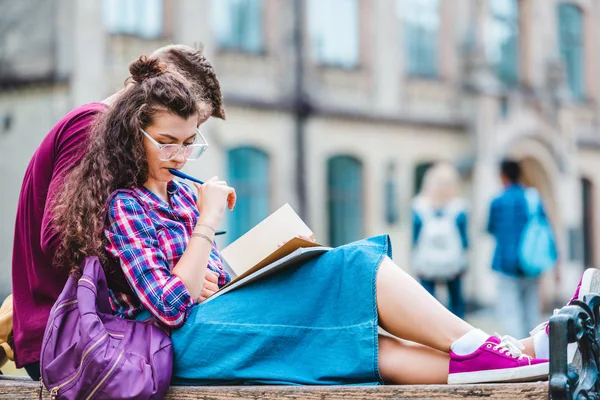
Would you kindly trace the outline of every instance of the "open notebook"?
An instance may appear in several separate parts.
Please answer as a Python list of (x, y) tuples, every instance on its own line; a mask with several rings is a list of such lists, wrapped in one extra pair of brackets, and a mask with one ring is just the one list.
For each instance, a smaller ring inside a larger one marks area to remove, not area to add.
[[(289, 204), (285, 204), (246, 233), (221, 251), (221, 255), (230, 272), (233, 271), (231, 282), (202, 303), (210, 301), (224, 294), (276, 271), (310, 259), (331, 250), (330, 248), (296, 236), (314, 237), (312, 232), (295, 212)], [(282, 242), (286, 243), (279, 247)]]

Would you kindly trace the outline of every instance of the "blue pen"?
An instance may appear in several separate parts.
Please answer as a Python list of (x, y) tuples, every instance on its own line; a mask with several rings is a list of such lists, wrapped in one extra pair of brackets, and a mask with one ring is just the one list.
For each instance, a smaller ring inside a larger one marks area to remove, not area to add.
[[(200, 185), (204, 184), (204, 182), (200, 180), (173, 168), (169, 168), (169, 172), (178, 177), (184, 179), (197, 183), (202, 184)], [(217, 231), (216, 230), (215, 235), (222, 235), (226, 233), (226, 231)]]
[(169, 168), (169, 172), (176, 176), (180, 178), (189, 180), (193, 182), (201, 184), (201, 185), (205, 183), (202, 181), (178, 170), (177, 169)]

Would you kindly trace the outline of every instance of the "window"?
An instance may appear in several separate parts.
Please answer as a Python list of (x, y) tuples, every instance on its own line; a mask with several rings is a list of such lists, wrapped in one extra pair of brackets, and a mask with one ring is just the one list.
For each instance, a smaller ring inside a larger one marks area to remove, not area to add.
[(259, 149), (251, 147), (240, 147), (228, 151), (228, 184), (236, 189), (237, 199), (235, 210), (229, 219), (228, 238), (232, 241), (238, 238), (249, 230), (262, 220), (269, 215), (270, 207), (269, 197), (270, 193), (269, 178), (269, 159), (267, 154)]
[(560, 4), (558, 7), (558, 20), (560, 49), (565, 65), (569, 86), (575, 99), (583, 99), (585, 94), (584, 91), (584, 57), (583, 34), (583, 18), (582, 11), (577, 6), (570, 4)]
[(397, 16), (403, 20), (404, 28), (404, 36), (405, 56), (408, 74), (417, 76), (434, 77), (438, 74), (438, 37), (440, 21), (438, 0), (397, 0)]
[(384, 189), (385, 207), (385, 219), (387, 223), (391, 225), (396, 223), (399, 219), (398, 206), (397, 190), (396, 179), (396, 166), (394, 162), (390, 162), (387, 167), (385, 185)]
[(487, 32), (488, 39), (487, 48), (488, 55), (491, 61), (494, 65), (499, 79), (507, 85), (510, 86), (517, 84), (519, 76), (519, 11), (518, 0), (490, 0), (491, 20)]
[(595, 237), (594, 234), (594, 193), (594, 187), (592, 181), (583, 177), (581, 180), (582, 196), (582, 208), (583, 254), (583, 262), (585, 268), (594, 267), (595, 265), (594, 242)]
[(260, 53), (263, 49), (263, 0), (213, 0), (212, 5), (212, 17), (213, 31), (219, 46), (221, 49), (253, 53)]
[(104, 0), (104, 23), (110, 33), (115, 34), (135, 35), (150, 39), (159, 37), (162, 33), (163, 25), (163, 0)]
[(426, 163), (421, 163), (417, 165), (415, 169), (414, 184), (414, 194), (417, 195), (420, 193), (422, 187), (425, 174), (430, 167), (435, 163), (431, 162), (424, 162)]
[(312, 44), (313, 58), (317, 63), (330, 66), (346, 68), (357, 68), (359, 61), (359, 25), (358, 0), (308, 0), (308, 23)]
[(363, 224), (363, 204), (362, 195), (363, 191), (362, 174), (362, 167), (360, 162), (354, 158), (347, 156), (337, 156), (328, 160), (327, 170), (328, 174), (328, 200), (329, 222), (329, 243), (333, 246), (339, 246), (362, 238)]

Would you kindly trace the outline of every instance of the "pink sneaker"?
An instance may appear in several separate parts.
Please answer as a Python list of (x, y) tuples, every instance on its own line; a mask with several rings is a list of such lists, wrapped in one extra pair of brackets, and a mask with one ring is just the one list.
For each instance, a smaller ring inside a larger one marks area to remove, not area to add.
[[(585, 295), (592, 293), (600, 294), (600, 270), (595, 268), (587, 268), (584, 272), (572, 297), (566, 305), (572, 305), (576, 300), (583, 301)], [(549, 324), (547, 320), (539, 325), (530, 332), (532, 336), (541, 330), (545, 330), (549, 336)], [(553, 314), (555, 314), (560, 310), (556, 309)]]
[[(583, 301), (585, 295), (592, 293), (600, 294), (600, 270), (593, 268), (587, 268), (584, 272), (572, 297), (566, 305), (572, 305), (576, 300)], [(533, 329), (530, 333), (532, 335), (544, 328), (549, 335), (549, 325), (547, 320)], [(556, 309), (553, 314), (555, 314), (560, 310)]]
[[(575, 300), (583, 301), (585, 295), (592, 293), (600, 294), (600, 270), (595, 268), (590, 268), (585, 270), (573, 295), (567, 305), (571, 305)], [(581, 362), (574, 362), (581, 357), (578, 353), (578, 348), (576, 343), (570, 343), (567, 348), (568, 361), (569, 365), (575, 363), (578, 367)], [(530, 332), (531, 336), (535, 336), (539, 331), (544, 330), (549, 337), (549, 324), (547, 320), (539, 325)], [(554, 310), (554, 315), (560, 310)]]
[(591, 293), (600, 294), (600, 270), (593, 268), (587, 268), (581, 278), (576, 290), (573, 296), (567, 305), (571, 305), (575, 300), (583, 301), (584, 296)]
[(549, 371), (549, 364), (548, 360), (533, 358), (522, 353), (523, 345), (510, 336), (497, 337), (492, 335), (487, 341), (471, 354), (459, 355), (450, 350), (450, 358), (448, 384), (468, 384), (477, 383), (522, 381), (543, 379), (548, 377)]

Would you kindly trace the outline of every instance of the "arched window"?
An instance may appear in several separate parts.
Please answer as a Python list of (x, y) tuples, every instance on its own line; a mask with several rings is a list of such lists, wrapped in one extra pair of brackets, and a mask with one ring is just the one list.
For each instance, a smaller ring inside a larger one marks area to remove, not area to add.
[(414, 195), (418, 195), (421, 190), (423, 183), (424, 177), (426, 172), (433, 164), (433, 162), (423, 162), (425, 163), (420, 163), (415, 167), (414, 184)]
[(440, 20), (439, 0), (397, 0), (396, 6), (398, 18), (402, 19), (404, 27), (404, 51), (408, 74), (417, 76), (434, 77), (438, 75), (438, 39)]
[(585, 94), (584, 85), (584, 53), (583, 30), (583, 14), (580, 8), (572, 4), (567, 4), (563, 3), (558, 6), (558, 22), (560, 49), (566, 69), (568, 82), (574, 98), (579, 99), (583, 99)]
[(229, 150), (228, 155), (228, 184), (236, 189), (237, 201), (233, 214), (229, 217), (228, 238), (232, 241), (238, 238), (249, 230), (262, 220), (269, 215), (270, 210), (269, 159), (267, 153), (254, 147), (240, 147)]
[(583, 241), (583, 260), (585, 268), (595, 267), (594, 240), (595, 240), (594, 233), (594, 194), (593, 196), (594, 188), (593, 183), (589, 179), (583, 178), (581, 179), (582, 197), (582, 219)]
[(339, 246), (360, 239), (363, 235), (363, 189), (362, 166), (359, 160), (349, 156), (336, 156), (328, 160), (327, 168), (328, 178), (328, 200), (329, 222), (329, 244), (333, 246)]
[(399, 217), (396, 178), (396, 165), (393, 161), (388, 163), (386, 173), (386, 177), (384, 189), (385, 207), (385, 219), (388, 224), (394, 224), (398, 221)]
[(486, 47), (489, 56), (495, 67), (499, 79), (507, 85), (511, 86), (518, 83), (519, 73), (519, 0), (490, 0), (491, 22), (489, 25), (488, 38)]

